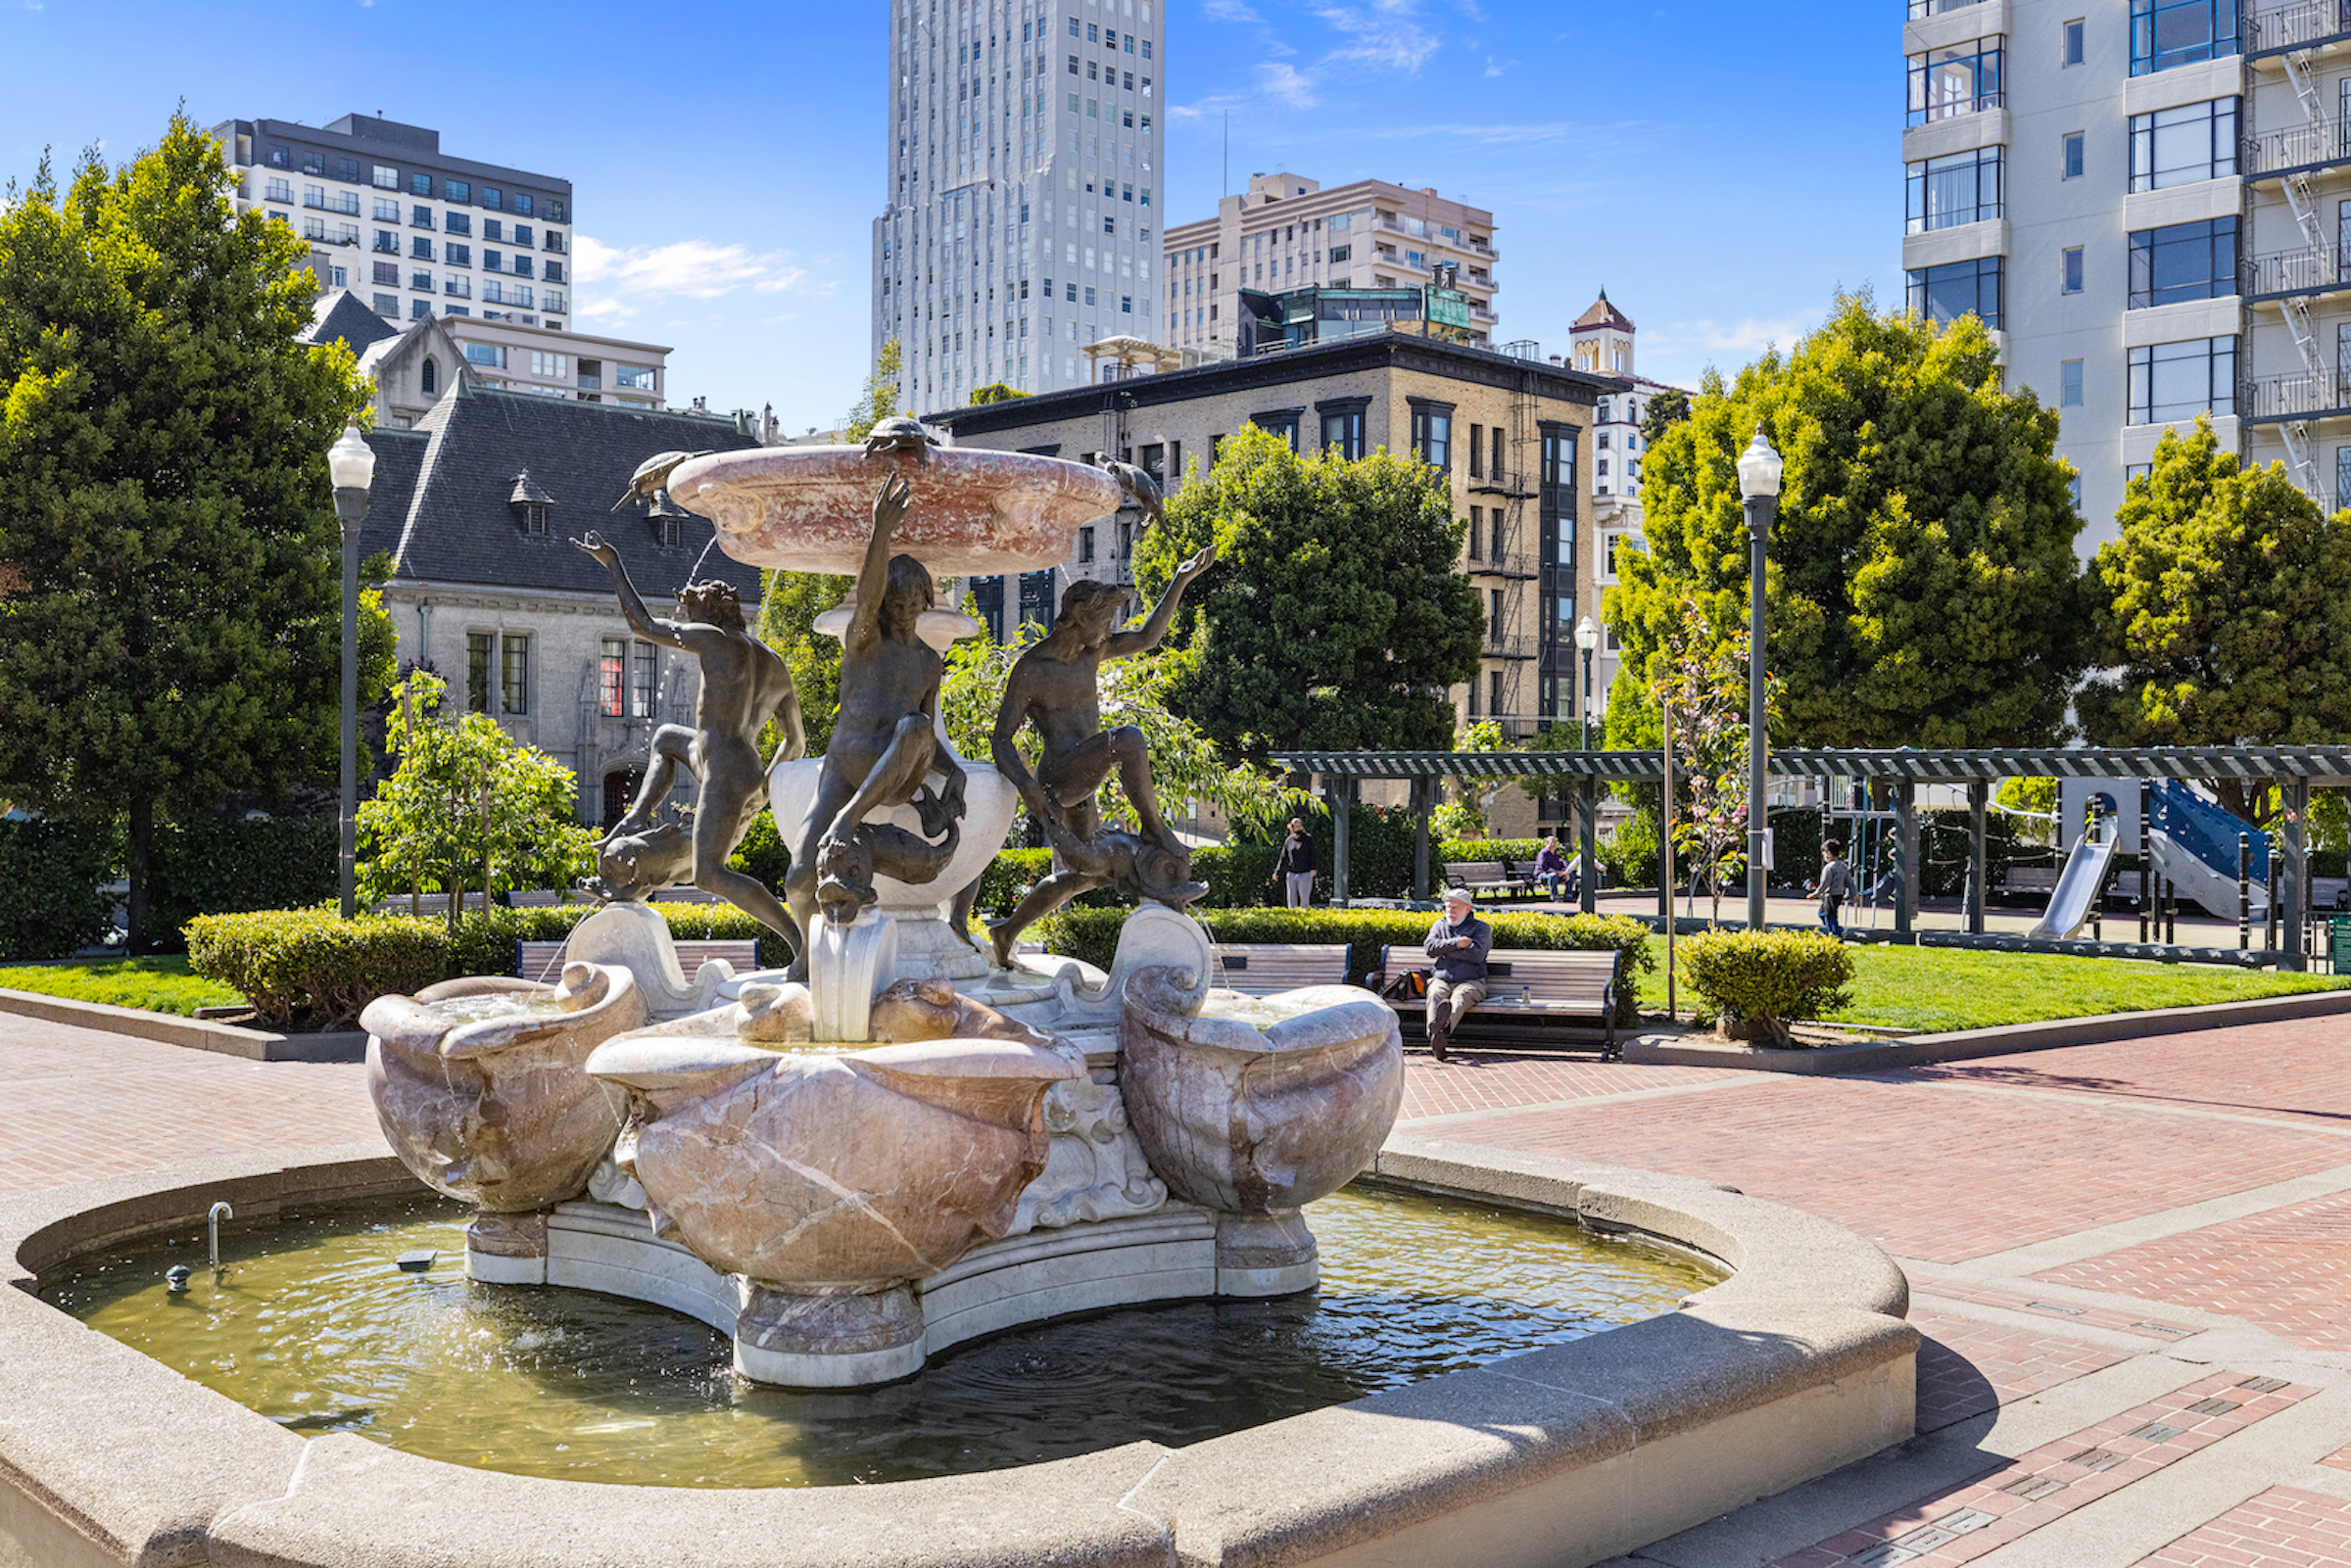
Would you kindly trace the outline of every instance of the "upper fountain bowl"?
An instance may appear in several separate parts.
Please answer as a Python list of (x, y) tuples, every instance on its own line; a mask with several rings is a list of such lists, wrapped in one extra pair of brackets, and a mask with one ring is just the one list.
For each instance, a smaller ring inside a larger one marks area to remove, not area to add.
[(738, 560), (760, 567), (840, 575), (856, 574), (871, 535), (873, 499), (884, 478), (893, 472), (905, 476), (913, 492), (908, 512), (894, 533), (892, 550), (916, 556), (936, 577), (990, 575), (1047, 569), (1069, 558), (1077, 527), (1115, 512), (1124, 498), (1118, 482), (1105, 472), (1063, 459), (974, 449), (933, 448), (922, 457), (899, 451), (869, 456), (861, 447), (799, 447), (730, 451), (694, 459), (675, 470), (668, 488), (674, 500), (715, 520), (720, 546)]

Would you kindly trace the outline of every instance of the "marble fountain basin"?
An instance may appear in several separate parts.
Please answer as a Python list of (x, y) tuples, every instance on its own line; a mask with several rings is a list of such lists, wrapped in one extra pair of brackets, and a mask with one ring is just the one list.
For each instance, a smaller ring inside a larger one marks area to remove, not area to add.
[(601, 1042), (649, 1021), (645, 997), (629, 969), (574, 962), (554, 985), (503, 976), (469, 976), (431, 986), (413, 996), (380, 996), (360, 1014), (368, 1034), (368, 1084), (386, 1139), (407, 1166), (431, 1188), (496, 1214), (535, 1211), (580, 1195), (622, 1124), (627, 1099), (620, 1089), (588, 1076), (581, 1068)]
[(910, 509), (893, 534), (892, 551), (912, 554), (939, 578), (1047, 569), (1068, 559), (1077, 527), (1116, 512), (1124, 495), (1116, 480), (1100, 470), (1057, 458), (972, 449), (936, 448), (919, 457), (909, 452), (869, 456), (862, 447), (801, 447), (718, 453), (689, 461), (672, 474), (669, 489), (675, 501), (714, 520), (722, 549), (739, 561), (781, 570), (855, 575), (870, 538), (872, 500), (883, 479), (893, 472), (906, 478), (912, 490)]

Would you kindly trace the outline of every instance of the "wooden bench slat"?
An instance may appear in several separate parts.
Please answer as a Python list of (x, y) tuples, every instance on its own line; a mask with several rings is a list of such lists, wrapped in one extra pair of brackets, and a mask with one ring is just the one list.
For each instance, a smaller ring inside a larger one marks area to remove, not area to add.
[[(683, 974), (691, 980), (703, 963), (719, 960), (727, 961), (740, 974), (759, 968), (756, 939), (677, 939), (674, 944)], [(559, 941), (525, 941), (517, 942), (516, 974), (549, 983), (559, 976), (566, 943)]]
[(1346, 983), (1348, 976), (1348, 945), (1340, 944), (1216, 944), (1212, 950), (1215, 967), (1210, 983), (1223, 988), (1260, 996), (1314, 985)]
[[(1613, 951), (1496, 949), (1488, 955), (1488, 998), (1471, 1011), (1465, 1023), (1482, 1016), (1531, 1021), (1589, 1019), (1604, 1028), (1603, 1060), (1616, 1057), (1614, 1015), (1619, 955)], [(1422, 949), (1392, 945), (1383, 949), (1381, 969), (1366, 978), (1377, 991), (1404, 974), (1432, 972), (1434, 963)], [(1425, 1013), (1425, 997), (1390, 998), (1400, 1014)]]

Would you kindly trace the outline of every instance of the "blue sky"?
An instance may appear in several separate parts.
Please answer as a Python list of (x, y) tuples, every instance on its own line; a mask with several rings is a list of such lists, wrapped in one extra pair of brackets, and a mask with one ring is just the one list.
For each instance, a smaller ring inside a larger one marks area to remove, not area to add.
[[(1222, 189), (1227, 118), (1232, 181), (1280, 166), (1335, 184), (1369, 175), (1438, 190), (1496, 212), (1503, 334), (1563, 353), (1566, 328), (1602, 286), (1637, 321), (1643, 373), (1691, 384), (1708, 362), (1729, 370), (1819, 320), (1835, 288), (1874, 284), (1881, 300), (1899, 298), (1901, 9), (1895, 0), (1785, 8), (1721, 4), (1560, 6), (1524, 0), (1168, 0), (1168, 221), (1207, 215)], [(180, 99), (200, 124), (268, 116), (320, 124), (356, 110), (439, 128), (446, 152), (571, 178), (580, 242), (580, 326), (672, 346), (672, 399), (703, 394), (716, 409), (772, 403), (788, 428), (833, 423), (853, 400), (867, 367), (869, 224), (882, 200), (887, 22), (883, 6), (608, 5), (489, 9), (411, 0), (330, 0), (219, 8), (109, 0), (0, 0), (0, 57), (15, 66), (0, 104), (0, 176), (24, 179), (48, 144), (64, 163), (93, 141), (117, 161), (151, 143)]]

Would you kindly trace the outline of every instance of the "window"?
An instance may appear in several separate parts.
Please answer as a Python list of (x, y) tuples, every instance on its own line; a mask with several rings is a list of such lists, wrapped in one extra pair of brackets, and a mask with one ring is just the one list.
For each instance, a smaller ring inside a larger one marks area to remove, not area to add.
[(618, 718), (625, 716), (627, 658), (628, 641), (620, 638), (600, 639), (599, 710), (603, 717)]
[(2135, 76), (2182, 66), (2233, 56), (2239, 52), (2239, 17), (2237, 0), (2132, 0), (2131, 74)]
[(2167, 423), (2187, 420), (2207, 410), (2218, 418), (2234, 414), (2237, 339), (2232, 335), (2135, 348), (2129, 350), (2129, 424)]
[(410, 210), (409, 223), (411, 227), (430, 229), (435, 226), (435, 217), (432, 208), (424, 206), (413, 206)]
[(485, 186), (482, 190), (480, 205), (489, 210), (500, 210), (503, 206), (502, 194), (499, 189)]
[(504, 226), (502, 220), (493, 218), (485, 218), (481, 237), (485, 242), (498, 243), (504, 241)]
[(2351, 507), (2351, 446), (2337, 448), (2337, 463), (2336, 486), (2337, 490), (2336, 510)]
[[(1472, 504), (1469, 509), (1469, 525), (1466, 536), (1467, 558), (1473, 561), (1480, 560), (1482, 552), (1482, 537), (1484, 530), (1484, 510), (1483, 506)], [(1477, 444), (1473, 441), (1469, 450), (1475, 453)]]
[(527, 714), (529, 710), (530, 641), (529, 637), (508, 633), (502, 638), (502, 670), (501, 690), (502, 712), (511, 715)]
[(469, 203), (471, 199), (470, 186), (466, 181), (444, 180), (444, 200), (454, 203)]
[(1343, 406), (1324, 406), (1320, 408), (1321, 444), (1326, 451), (1335, 451), (1340, 457), (1351, 460), (1360, 459), (1365, 453), (1365, 401), (1358, 401)]
[(1907, 309), (1937, 324), (1951, 321), (1971, 312), (1979, 316), (1987, 327), (1997, 331), (2001, 326), (2002, 258), (1990, 257), (1907, 272)]
[(398, 224), (402, 219), (402, 209), (398, 202), (378, 198), (372, 202), (372, 216), (375, 221)]
[(395, 168), (382, 166), (371, 166), (371, 183), (377, 188), (391, 190), (399, 190), (399, 177)]
[(471, 266), (470, 246), (456, 243), (445, 243), (445, 260), (448, 264), (455, 266)]
[(414, 270), (409, 275), (408, 286), (412, 289), (429, 293), (434, 289), (433, 273), (428, 270)]
[(512, 199), (510, 210), (518, 215), (528, 216), (533, 214), (534, 207), (534, 197), (528, 193), (516, 193)]
[(490, 710), (490, 691), (495, 635), (486, 633), (467, 633), (467, 665), (466, 709), (472, 712), (486, 712)]
[(2069, 132), (2064, 135), (2062, 142), (2062, 178), (2069, 180), (2084, 177), (2086, 163), (2086, 134), (2082, 132)]
[(1542, 441), (1542, 485), (1550, 489), (1565, 489), (1571, 492), (1575, 485), (1575, 466), (1576, 458), (1575, 432), (1546, 429)]
[(652, 367), (626, 364), (615, 365), (613, 384), (616, 388), (634, 390), (654, 391), (655, 373)]
[(399, 300), (397, 294), (375, 293), (372, 297), (372, 309), (379, 314), (389, 319), (397, 319), (399, 314)]
[(324, 188), (317, 185), (306, 184), (303, 189), (303, 205), (307, 208), (323, 210), (327, 204)]
[(266, 180), (264, 200), (291, 205), (293, 201), (293, 193), (291, 183), (283, 178), (272, 177)]
[(636, 664), (634, 697), (634, 711), (637, 717), (652, 717), (654, 708), (657, 685), (658, 653), (656, 644), (639, 641), (636, 645)]
[(2238, 218), (2231, 216), (2134, 232), (2130, 236), (2131, 270), (2128, 308), (2135, 309), (2231, 296), (2237, 292), (2236, 261)]
[(411, 194), (422, 197), (429, 197), (433, 192), (433, 177), (424, 173), (411, 173), (409, 184)]
[(506, 367), (506, 352), (504, 346), (495, 344), (470, 342), (464, 345), (465, 358), (471, 363), (492, 368), (503, 369)]
[(2003, 216), (2002, 174), (2002, 147), (1992, 146), (1909, 165), (1907, 185), (1909, 233), (1926, 232)]
[(1965, 114), (1998, 108), (2001, 104), (2001, 37), (1972, 40), (1909, 58), (1909, 97), (1906, 123), (1913, 126)]
[(1422, 461), (1439, 470), (1451, 472), (1451, 408), (1440, 404), (1420, 404), (1413, 407), (1411, 439), (1415, 452)]
[(419, 375), (419, 385), (422, 392), (427, 395), (435, 395), (438, 391), (438, 367), (436, 359), (428, 356), (421, 363)]
[(566, 378), (570, 373), (570, 356), (564, 354), (531, 351), (532, 373), (540, 377)]
[(2060, 407), (2082, 406), (2084, 403), (2083, 369), (2084, 361), (2080, 359), (2071, 359), (2061, 362), (2061, 385)]
[(1095, 558), (1095, 527), (1085, 526), (1080, 529), (1079, 553), (1080, 563), (1092, 563)]
[(324, 171), (324, 158), (322, 154), (314, 151), (303, 154), (303, 170), (308, 174), (322, 175)]
[(2085, 58), (2085, 22), (2081, 20), (2065, 22), (2062, 30), (2062, 66), (2068, 68), (2083, 65)]
[(471, 232), (470, 214), (451, 213), (446, 214), (444, 226), (445, 232), (452, 235), (470, 236)]
[(2130, 190), (2135, 192), (2173, 187), (2237, 173), (2239, 99), (2233, 96), (2130, 118)]
[(2082, 293), (2084, 289), (2084, 248), (2072, 247), (2061, 251), (2061, 292), (2069, 295)]
[(420, 236), (412, 236), (409, 254), (411, 259), (429, 261), (434, 258), (434, 243), (430, 238)]

